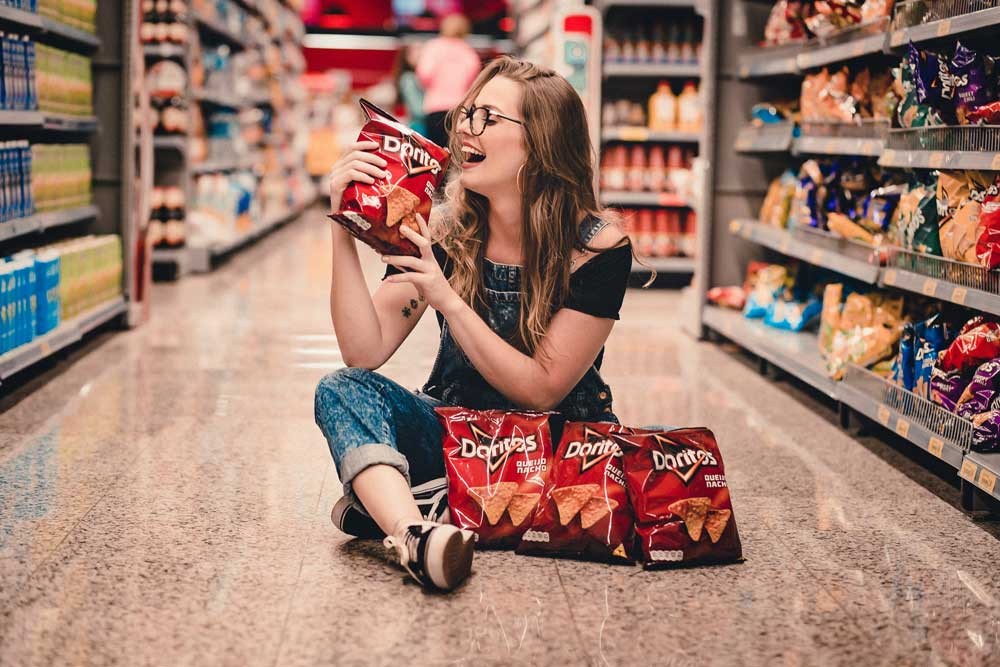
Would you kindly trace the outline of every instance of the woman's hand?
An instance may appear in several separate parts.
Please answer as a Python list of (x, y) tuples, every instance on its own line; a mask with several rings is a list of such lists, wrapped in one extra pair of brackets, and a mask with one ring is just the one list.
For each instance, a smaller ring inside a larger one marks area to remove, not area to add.
[(464, 304), (444, 275), (434, 256), (427, 224), (421, 214), (415, 214), (420, 228), (420, 234), (405, 225), (400, 226), (400, 233), (415, 244), (421, 252), (420, 257), (398, 256), (382, 256), (383, 262), (409, 271), (389, 276), (384, 282), (413, 284), (422, 299), (430, 306), (447, 317), (449, 313), (460, 307)]
[(334, 165), (329, 175), (329, 190), (331, 211), (336, 212), (340, 210), (343, 192), (350, 183), (355, 181), (373, 185), (376, 179), (388, 178), (389, 174), (385, 169), (388, 163), (382, 158), (368, 151), (378, 148), (378, 143), (373, 141), (359, 141), (350, 145), (348, 150)]

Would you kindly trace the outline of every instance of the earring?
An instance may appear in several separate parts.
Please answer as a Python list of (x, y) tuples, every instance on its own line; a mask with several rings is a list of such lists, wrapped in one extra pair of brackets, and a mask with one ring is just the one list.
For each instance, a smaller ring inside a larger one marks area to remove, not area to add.
[(523, 170), (526, 165), (526, 162), (520, 166), (516, 176), (516, 183), (519, 193), (519, 194), (523, 195), (523, 187), (521, 184), (521, 175)]

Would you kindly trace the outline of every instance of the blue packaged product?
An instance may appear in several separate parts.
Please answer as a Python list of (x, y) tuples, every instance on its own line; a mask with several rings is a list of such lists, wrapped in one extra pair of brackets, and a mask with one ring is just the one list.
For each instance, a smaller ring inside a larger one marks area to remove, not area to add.
[(923, 398), (930, 398), (931, 378), (939, 353), (950, 345), (951, 332), (940, 315), (935, 315), (915, 327), (914, 356), (913, 368), (914, 380), (912, 391)]
[(2, 33), (0, 33), (0, 109), (9, 109), (9, 88), (8, 79), (9, 59), (7, 45), (7, 37)]
[(893, 365), (893, 382), (907, 390), (912, 390), (914, 385), (914, 351), (916, 335), (914, 323), (906, 322), (902, 327), (899, 350)]
[(8, 309), (9, 300), (8, 283), (9, 274), (10, 270), (6, 262), (0, 260), (0, 354), (6, 353), (9, 349), (8, 344), (8, 333), (10, 329), (10, 319)]
[(822, 310), (822, 303), (820, 299), (813, 297), (806, 301), (792, 301), (776, 300), (770, 305), (764, 318), (764, 323), (778, 329), (798, 332), (804, 330), (818, 318)]
[(31, 41), (27, 43), (27, 56), (29, 97), (29, 109), (38, 109), (38, 100), (36, 76), (35, 70), (37, 59), (35, 42)]

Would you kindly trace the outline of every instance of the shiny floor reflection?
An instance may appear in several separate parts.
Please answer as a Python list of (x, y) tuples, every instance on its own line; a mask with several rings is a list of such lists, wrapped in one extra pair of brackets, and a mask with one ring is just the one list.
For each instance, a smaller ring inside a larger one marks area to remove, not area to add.
[[(327, 515), (341, 492), (323, 440), (312, 420), (312, 393), (320, 376), (343, 365), (326, 313), (329, 272), (327, 223), (318, 210), (245, 252), (214, 273), (156, 287), (154, 319), (144, 327), (109, 337), (0, 415), (0, 664), (455, 665), (531, 664), (612, 665), (1000, 665), (1000, 572), (995, 564), (998, 541), (955, 508), (953, 499), (911, 479), (915, 474), (844, 434), (831, 420), (717, 346), (696, 343), (679, 333), (675, 293), (631, 291), (604, 362), (620, 416), (628, 423), (706, 424), (716, 430), (726, 461), (747, 560), (742, 565), (656, 572), (482, 552), (469, 585), (447, 597), (428, 595), (385, 561), (378, 543), (349, 540), (332, 528)], [(383, 372), (415, 387), (426, 377), (436, 344), (436, 326), (429, 316)]]

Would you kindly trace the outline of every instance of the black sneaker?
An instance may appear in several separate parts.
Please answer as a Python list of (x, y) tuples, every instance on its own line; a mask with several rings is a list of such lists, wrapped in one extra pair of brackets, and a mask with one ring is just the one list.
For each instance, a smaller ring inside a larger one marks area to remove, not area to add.
[[(371, 517), (353, 505), (347, 497), (341, 497), (334, 506), (330, 516), (333, 524), (346, 534), (363, 539), (383, 539), (386, 535)], [(450, 523), (450, 513), (447, 500), (447, 478), (439, 478), (411, 488), (411, 490), (422, 515), (426, 520), (438, 523)]]
[(474, 552), (475, 534), (452, 526), (427, 522), (415, 522), (403, 527), (397, 535), (386, 537), (384, 541), (386, 548), (393, 550), (393, 557), (416, 580), (423, 585), (445, 591), (450, 591), (462, 584), (470, 575)]

